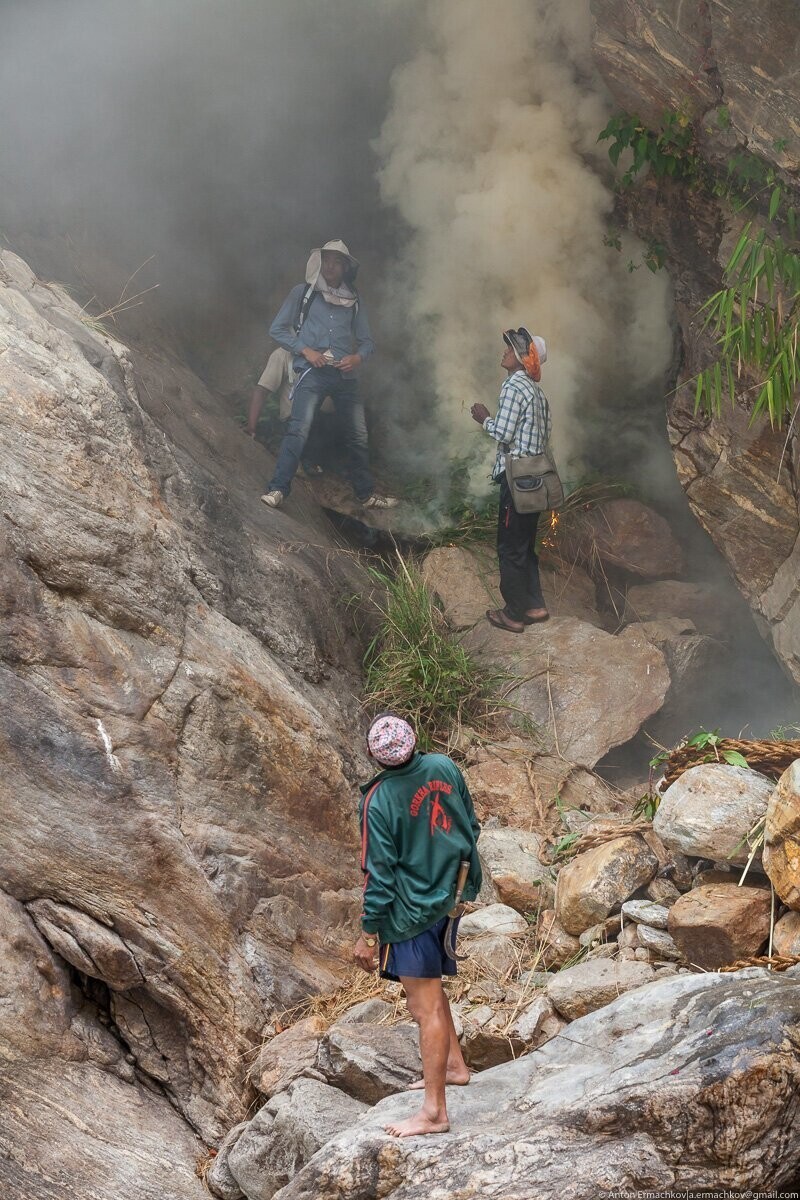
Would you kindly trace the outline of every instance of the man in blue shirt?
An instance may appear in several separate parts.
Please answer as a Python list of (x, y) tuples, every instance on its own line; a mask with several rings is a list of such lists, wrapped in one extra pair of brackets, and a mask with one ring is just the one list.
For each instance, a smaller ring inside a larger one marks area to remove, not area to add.
[(292, 354), (296, 379), (290, 416), (271, 481), (262, 501), (271, 508), (279, 507), (289, 492), (318, 407), (328, 394), (332, 398), (348, 454), (350, 479), (357, 497), (365, 508), (387, 509), (397, 505), (397, 499), (375, 493), (368, 458), (368, 441), (363, 402), (358, 395), (355, 371), (374, 350), (365, 310), (354, 287), (358, 264), (342, 241), (331, 241), (311, 252), (306, 269), (306, 283), (294, 286), (271, 325), (270, 334), (277, 343)]

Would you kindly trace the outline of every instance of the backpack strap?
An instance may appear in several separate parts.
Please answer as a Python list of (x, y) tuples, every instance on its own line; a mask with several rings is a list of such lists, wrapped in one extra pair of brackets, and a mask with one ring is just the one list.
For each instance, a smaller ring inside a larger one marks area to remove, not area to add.
[(295, 335), (299, 334), (301, 328), (306, 318), (315, 290), (314, 284), (306, 284), (303, 292), (301, 296), (294, 327)]
[[(315, 293), (315, 285), (307, 283), (301, 296), (294, 327), (295, 335), (299, 334), (301, 328), (306, 318)], [(353, 324), (358, 313), (360, 300), (358, 293), (354, 287), (351, 288), (355, 296), (355, 304), (353, 305), (352, 318)]]

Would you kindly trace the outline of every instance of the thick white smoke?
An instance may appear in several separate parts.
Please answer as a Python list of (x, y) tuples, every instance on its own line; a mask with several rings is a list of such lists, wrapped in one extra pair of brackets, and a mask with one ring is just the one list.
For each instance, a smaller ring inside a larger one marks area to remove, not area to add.
[[(381, 162), (379, 177), (383, 201), (395, 207), (410, 229), (404, 252), (388, 280), (386, 305), (392, 307), (396, 326), (405, 324), (410, 358), (427, 362), (428, 388), (451, 455), (474, 452), (477, 439), (467, 408), (477, 398), (492, 407), (503, 375), (499, 368), (502, 328), (523, 324), (546, 338), (549, 351), (542, 382), (553, 406), (557, 448), (563, 460), (584, 453), (606, 406), (625, 408), (651, 390), (659, 402), (671, 350), (669, 281), (642, 268), (629, 272), (628, 260), (641, 261), (641, 245), (628, 238), (621, 254), (603, 244), (614, 196), (608, 185), (607, 155), (596, 141), (611, 107), (590, 57), (591, 22), (588, 0), (429, 0), (417, 56), (394, 72), (391, 107), (376, 145)], [(486, 476), (485, 462), (474, 471), (473, 484)]]

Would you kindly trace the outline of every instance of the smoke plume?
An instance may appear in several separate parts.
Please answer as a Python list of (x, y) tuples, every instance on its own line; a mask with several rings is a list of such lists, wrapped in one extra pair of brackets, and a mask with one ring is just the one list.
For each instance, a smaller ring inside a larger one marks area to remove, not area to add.
[(466, 410), (477, 399), (492, 407), (500, 384), (501, 329), (522, 324), (546, 338), (549, 353), (542, 380), (554, 411), (557, 452), (579, 470), (586, 465), (624, 470), (641, 458), (643, 433), (656, 411), (662, 430), (664, 379), (672, 351), (668, 280), (651, 274), (641, 262), (642, 245), (627, 237), (621, 253), (603, 244), (613, 203), (605, 149), (597, 147), (597, 136), (609, 117), (609, 102), (590, 60), (591, 21), (588, 0), (507, 0), (489, 5), (482, 0), (429, 0), (415, 56), (393, 74), (390, 110), (376, 144), (382, 200), (395, 208), (409, 229), (406, 244), (391, 271), (384, 301), (384, 320), (400, 331), (409, 359), (425, 367), (416, 374), (422, 405), (405, 398), (398, 404), (403, 438), (413, 440), (424, 410), (428, 438), (431, 407), (450, 455), (483, 455), (472, 476), (476, 485), (486, 474), (487, 445), (476, 451), (476, 435)]

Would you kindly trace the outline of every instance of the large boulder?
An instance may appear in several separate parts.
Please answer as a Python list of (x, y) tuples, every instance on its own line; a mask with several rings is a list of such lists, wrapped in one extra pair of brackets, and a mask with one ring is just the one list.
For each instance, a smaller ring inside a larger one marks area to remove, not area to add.
[(269, 1040), (261, 1049), (250, 1070), (250, 1079), (254, 1087), (264, 1096), (269, 1097), (285, 1089), (297, 1078), (314, 1069), (320, 1042), (326, 1029), (326, 1021), (320, 1016), (313, 1015), (301, 1020)]
[(568, 557), (576, 556), (591, 567), (614, 568), (649, 579), (680, 574), (683, 566), (683, 553), (665, 519), (640, 501), (632, 499), (614, 499), (577, 514), (571, 514), (565, 533), (559, 535), (559, 545)]
[(782, 775), (767, 804), (763, 856), (763, 865), (781, 901), (794, 910), (800, 910), (800, 760), (796, 760)]
[[(499, 589), (499, 575), (496, 554), (489, 551), (459, 547), (440, 547), (430, 551), (424, 561), (422, 571), (424, 580), (439, 599), (449, 622), (455, 629), (467, 629), (483, 619), (487, 608), (495, 608), (503, 604)], [(576, 566), (564, 567), (560, 562), (546, 559), (540, 563), (540, 577), (546, 605), (552, 616), (571, 616), (602, 627), (603, 621), (597, 610), (595, 585), (586, 573)]]
[(640, 987), (654, 980), (655, 975), (652, 967), (646, 963), (596, 959), (586, 961), (567, 967), (555, 974), (547, 986), (546, 993), (557, 1012), (566, 1019), (573, 1020), (607, 1004), (628, 990)]
[(522, 913), (533, 912), (552, 903), (553, 889), (547, 870), (540, 857), (543, 841), (537, 834), (513, 827), (494, 827), (483, 830), (479, 841), (479, 852), (485, 875), (493, 886), (500, 902)]
[(226, 1155), (227, 1170), (239, 1186), (247, 1200), (270, 1200), (324, 1144), (337, 1134), (355, 1125), (367, 1106), (339, 1090), (313, 1079), (298, 1079), (284, 1092), (272, 1098), (241, 1131)]
[(662, 653), (643, 637), (619, 638), (573, 618), (556, 618), (515, 637), (482, 622), (465, 635), (465, 643), (478, 658), (507, 670), (519, 683), (508, 691), (508, 698), (534, 721), (538, 728), (542, 749), (554, 750), (569, 761), (591, 767), (612, 748), (631, 739), (647, 719), (661, 707), (669, 686), (669, 674)]
[(785, 913), (774, 925), (773, 948), (774, 953), (787, 956), (800, 956), (800, 912), (793, 910)]
[(0, 1195), (17, 1200), (41, 1200), (63, 1193), (66, 1179), (70, 1196), (112, 1200), (128, 1195), (147, 1200), (202, 1200), (205, 1192), (194, 1170), (199, 1151), (197, 1139), (163, 1094), (143, 1084), (126, 1057), (125, 1047), (97, 1017), (97, 1008), (72, 982), (68, 968), (39, 933), (24, 906), (0, 891), (0, 1109)]
[(611, 839), (598, 846), (578, 854), (560, 870), (556, 884), (555, 907), (560, 923), (569, 934), (577, 935), (606, 918), (653, 878), (658, 867), (658, 859), (646, 842), (637, 833)]
[(459, 926), (459, 934), (465, 937), (471, 937), (501, 934), (512, 935), (526, 932), (528, 925), (524, 917), (509, 905), (498, 903), (476, 909), (462, 917)]
[[(244, 1116), (249, 1100), (246, 1068), (273, 1013), (315, 989), (314, 963), (344, 962), (356, 905), (357, 860), (353, 850), (353, 784), (365, 766), (352, 745), (359, 714), (361, 648), (343, 637), (335, 603), (363, 587), (365, 576), (336, 548), (332, 530), (298, 484), (292, 513), (270, 513), (256, 501), (269, 465), (195, 375), (167, 348), (135, 352), (92, 326), (63, 289), (43, 284), (10, 252), (0, 249), (0, 608), (4, 701), (0, 709), (0, 887), (30, 907), (45, 940), (104, 996), (135, 1065), (210, 1144)], [(279, 890), (305, 912), (298, 953), (271, 940), (276, 925), (252, 914)], [(94, 1126), (95, 1091), (87, 1084), (85, 1126)], [(132, 1092), (119, 1111), (141, 1103)], [(27, 1154), (22, 1126), (18, 1154)]]
[(320, 1043), (316, 1067), (329, 1083), (368, 1104), (373, 1104), (384, 1097), (402, 1089), (420, 1076), (421, 1068), (418, 1046), (418, 1034), (416, 1025), (405, 1023), (392, 1026), (356, 1025), (333, 1025)]
[(476, 746), (464, 774), (477, 810), (482, 818), (497, 816), (503, 823), (529, 829), (540, 835), (547, 834), (558, 817), (555, 801), (563, 808), (606, 811), (614, 804), (614, 793), (604, 780), (587, 768), (567, 761), (555, 755), (545, 755), (532, 750), (529, 739), (513, 738), (504, 742)]
[(713, 690), (720, 666), (727, 652), (720, 642), (697, 631), (692, 621), (681, 617), (668, 617), (629, 624), (619, 636), (623, 638), (644, 637), (660, 650), (664, 656), (670, 675), (670, 687), (663, 705), (657, 714), (648, 721), (648, 733), (661, 743), (674, 744), (692, 724), (701, 722), (709, 701), (709, 689)]
[(668, 931), (689, 963), (705, 970), (713, 970), (759, 953), (768, 937), (770, 925), (770, 894), (765, 889), (745, 886), (740, 887), (733, 883), (706, 885), (692, 890), (679, 898), (669, 911)]
[(279, 1195), (281, 1200), (364, 1200), (379, 1195), (388, 1200), (443, 1200), (450, 1196), (496, 1195), (504, 1200), (593, 1200), (608, 1190), (775, 1190), (793, 1181), (800, 1152), (800, 1062), (794, 1045), (800, 1016), (800, 978), (795, 968), (783, 974), (751, 969), (732, 975), (679, 975), (631, 991), (581, 1019), (533, 1053), (473, 1077), (469, 1087), (449, 1089), (450, 1135), (392, 1140), (382, 1126), (412, 1114), (420, 1099), (410, 1095), (391, 1097), (361, 1119), (358, 1127), (330, 1141)]
[(537, 947), (541, 963), (547, 969), (560, 968), (577, 957), (581, 949), (581, 944), (578, 938), (566, 931), (559, 921), (555, 909), (544, 909), (539, 915), (537, 926)]
[[(750, 856), (750, 847), (747, 841), (748, 834), (765, 815), (773, 787), (772, 782), (754, 770), (715, 762), (689, 768), (665, 791), (653, 821), (654, 831), (666, 845), (687, 855), (744, 865)], [(754, 861), (760, 864), (760, 854), (756, 854)]]
[(666, 619), (690, 620), (699, 633), (715, 638), (723, 639), (730, 633), (731, 615), (723, 593), (709, 584), (666, 579), (632, 586), (627, 589), (622, 617), (625, 624), (634, 623), (660, 622)]

